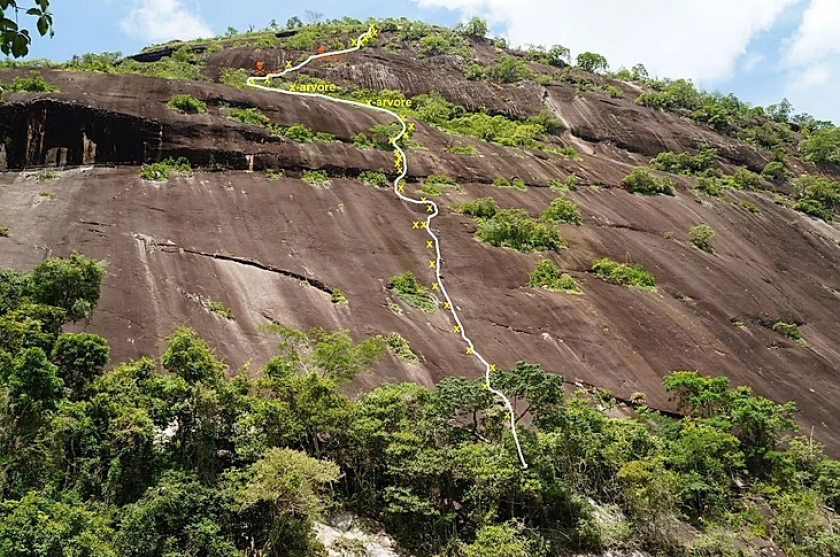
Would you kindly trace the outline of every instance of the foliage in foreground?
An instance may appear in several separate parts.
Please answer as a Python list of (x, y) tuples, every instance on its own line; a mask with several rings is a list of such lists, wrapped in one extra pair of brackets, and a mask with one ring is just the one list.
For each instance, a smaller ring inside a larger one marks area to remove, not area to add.
[[(840, 465), (802, 436), (794, 421), (795, 408), (754, 395), (748, 387), (731, 388), (727, 379), (684, 370), (667, 376), (664, 384), (686, 417), (674, 420), (642, 406), (629, 418), (610, 417), (616, 402), (605, 392), (564, 394), (564, 379), (525, 362), (491, 375), (492, 384), (510, 396), (517, 422), (530, 415), (530, 426), (518, 428), (529, 469), (520, 467), (508, 428), (508, 414), (479, 381), (450, 376), (432, 390), (413, 384), (385, 384), (354, 399), (343, 393), (347, 384), (381, 358), (384, 348), (403, 346), (397, 338), (352, 341), (348, 332), (267, 327), (278, 338), (277, 353), (253, 377), (230, 372), (195, 332), (180, 328), (169, 337), (158, 363), (144, 358), (105, 371), (109, 346), (98, 335), (62, 332), (61, 325), (88, 314), (97, 302), (104, 264), (78, 256), (47, 260), (30, 273), (0, 270), (0, 554), (75, 557), (198, 555), (233, 557), (319, 555), (324, 551), (311, 528), (328, 508), (343, 507), (379, 522), (406, 550), (418, 556), (513, 557), (630, 548), (677, 556), (738, 555), (737, 544), (749, 544), (749, 531), (774, 539), (792, 557), (836, 556), (840, 540), (834, 508), (840, 507)], [(701, 535), (685, 543), (679, 520), (691, 522)], [(604, 509), (615, 517), (605, 523)]]

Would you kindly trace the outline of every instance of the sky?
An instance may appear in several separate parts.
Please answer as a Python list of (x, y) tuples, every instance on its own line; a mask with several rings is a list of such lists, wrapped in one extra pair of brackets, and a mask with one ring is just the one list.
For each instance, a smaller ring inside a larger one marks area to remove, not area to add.
[(265, 27), (272, 18), (282, 25), (290, 16), (303, 16), (306, 8), (322, 13), (327, 18), (407, 17), (450, 26), (476, 15), (490, 22), (490, 36), (503, 36), (514, 46), (560, 44), (571, 49), (573, 56), (588, 50), (605, 55), (613, 70), (643, 62), (652, 77), (690, 78), (704, 90), (731, 93), (752, 104), (766, 106), (787, 97), (797, 112), (805, 112), (840, 124), (840, 0), (392, 0), (325, 0), (309, 4), (272, 0), (238, 0), (234, 2), (194, 0), (52, 0), (55, 21), (55, 38), (34, 38), (31, 56), (63, 61), (76, 53), (112, 51), (133, 54), (149, 44), (223, 34), (229, 25), (241, 30)]

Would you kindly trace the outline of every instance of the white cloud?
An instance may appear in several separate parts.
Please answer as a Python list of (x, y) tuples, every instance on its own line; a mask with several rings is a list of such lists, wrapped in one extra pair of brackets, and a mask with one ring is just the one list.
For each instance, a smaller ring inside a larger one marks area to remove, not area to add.
[(752, 71), (761, 63), (766, 60), (766, 56), (762, 54), (758, 53), (750, 53), (745, 56), (742, 64), (744, 71), (748, 73)]
[(213, 36), (212, 32), (199, 14), (192, 12), (184, 6), (182, 0), (136, 0), (132, 9), (120, 22), (121, 28), (131, 36), (142, 40), (159, 43), (175, 39), (186, 40), (196, 38)]
[(840, 121), (840, 116), (835, 95), (828, 92), (840, 89), (840, 8), (840, 4), (835, 0), (811, 0), (803, 15), (799, 28), (783, 45), (781, 56), (783, 64), (787, 71), (785, 82), (785, 94), (795, 106), (812, 113), (819, 118), (832, 118), (836, 122)]
[[(589, 50), (605, 55), (613, 68), (641, 63), (645, 64), (651, 74), (666, 77), (688, 77), (708, 85), (731, 77), (738, 58), (746, 53), (747, 45), (755, 34), (770, 27), (785, 9), (802, 0), (706, 0), (702, 2), (686, 2), (670, 0), (606, 0), (592, 1), (568, 0), (414, 0), (420, 7), (439, 7), (462, 10), (466, 15), (479, 15), (487, 18), (491, 23), (504, 25), (507, 30), (505, 34), (512, 44), (563, 44), (576, 53)], [(838, 0), (823, 0), (827, 3)]]

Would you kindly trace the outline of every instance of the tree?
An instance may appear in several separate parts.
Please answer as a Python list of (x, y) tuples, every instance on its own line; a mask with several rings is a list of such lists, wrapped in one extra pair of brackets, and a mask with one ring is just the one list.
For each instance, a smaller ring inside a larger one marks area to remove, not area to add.
[(649, 75), (647, 69), (643, 64), (640, 63), (633, 66), (631, 70), (632, 74), (632, 78), (635, 80), (644, 80), (648, 79)]
[(323, 20), (324, 15), (325, 14), (309, 10), (304, 11), (304, 16), (309, 23), (313, 25), (319, 23)]
[(462, 552), (465, 557), (533, 557), (547, 554), (538, 547), (536, 542), (527, 538), (524, 531), (524, 525), (520, 522), (514, 520), (503, 524), (483, 526), (476, 534), (476, 539), (473, 543), (463, 547)]
[(286, 28), (289, 29), (299, 28), (303, 26), (301, 19), (297, 16), (293, 16), (287, 20), (286, 24)]
[(206, 343), (198, 337), (195, 331), (185, 328), (180, 328), (167, 338), (168, 346), (162, 356), (162, 365), (166, 370), (176, 374), (190, 384), (201, 382), (212, 384), (220, 380), (223, 374), (224, 365), (216, 359), (212, 351)]
[(7, 56), (24, 57), (29, 53), (29, 46), (31, 42), (30, 32), (26, 29), (21, 29), (18, 22), (20, 14), (25, 10), (25, 15), (37, 18), (36, 27), (39, 34), (43, 36), (49, 33), (51, 37), (54, 36), (52, 15), (49, 10), (49, 0), (36, 0), (32, 1), (33, 6), (28, 9), (23, 5), (25, 0), (0, 0), (0, 51)]
[(774, 121), (781, 124), (787, 124), (794, 108), (788, 99), (784, 98), (780, 103), (769, 105), (766, 110), (766, 113), (769, 118)]
[(42, 262), (31, 272), (31, 281), (32, 297), (39, 303), (63, 309), (66, 313), (65, 321), (74, 321), (89, 317), (100, 296), (101, 282), (105, 274), (106, 263), (83, 256), (77, 252), (72, 252), (68, 258), (62, 259), (53, 257)]
[(585, 71), (593, 73), (597, 73), (608, 69), (609, 65), (605, 57), (599, 54), (589, 52), (585, 52), (578, 55), (576, 61), (579, 68)]
[(57, 375), (57, 368), (49, 361), (41, 348), (26, 348), (15, 358), (9, 371), (1, 370), (3, 380), (9, 387), (12, 400), (11, 407), (12, 411), (19, 416), (37, 416), (42, 412), (53, 408), (59, 399), (63, 382)]
[(832, 127), (814, 130), (809, 137), (800, 144), (800, 150), (805, 160), (820, 164), (840, 164), (840, 127)]
[(548, 63), (553, 66), (561, 67), (568, 66), (570, 62), (570, 50), (562, 45), (554, 45), (547, 51), (548, 59)]
[(88, 384), (101, 374), (105, 366), (109, 362), (110, 349), (105, 339), (95, 334), (83, 333), (66, 333), (59, 336), (52, 352), (52, 360), (58, 367), (59, 375), (63, 380), (65, 386), (70, 388), (76, 395), (80, 395)]
[(288, 449), (274, 448), (268, 450), (262, 458), (249, 467), (244, 476), (248, 480), (236, 491), (236, 497), (246, 521), (251, 521), (250, 528), (257, 536), (256, 545), (269, 551), (270, 555), (288, 555), (290, 551), (300, 551), (308, 548), (313, 523), (323, 510), (327, 492), (326, 487), (340, 478), (340, 469), (336, 464), (311, 458), (302, 452)]
[(473, 17), (470, 21), (463, 26), (463, 34), (475, 38), (484, 39), (488, 31), (488, 27), (487, 22), (477, 17)]

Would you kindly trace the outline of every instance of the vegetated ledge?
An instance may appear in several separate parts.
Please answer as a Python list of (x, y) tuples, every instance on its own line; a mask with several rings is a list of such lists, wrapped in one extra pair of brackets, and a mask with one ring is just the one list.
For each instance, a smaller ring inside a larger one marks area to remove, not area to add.
[(176, 253), (180, 251), (194, 255), (241, 264), (281, 275), (304, 283), (332, 296), (336, 289), (317, 279), (294, 272), (282, 269), (253, 259), (234, 256), (222, 253), (212, 253), (192, 248), (179, 246), (173, 242), (161, 243), (146, 235), (136, 233), (132, 235), (139, 241), (143, 242), (145, 246), (167, 253)]

